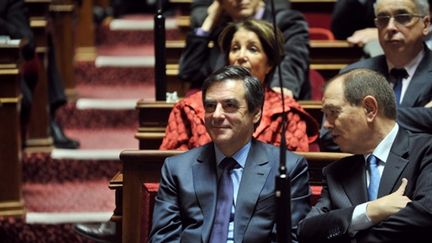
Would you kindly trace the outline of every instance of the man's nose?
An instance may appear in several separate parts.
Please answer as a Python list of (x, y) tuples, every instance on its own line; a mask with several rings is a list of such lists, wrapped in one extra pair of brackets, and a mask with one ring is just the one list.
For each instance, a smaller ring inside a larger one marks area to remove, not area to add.
[(333, 126), (329, 120), (325, 117), (323, 119), (323, 127), (327, 129), (333, 128)]
[(223, 108), (221, 104), (217, 104), (215, 109), (213, 113), (213, 117), (216, 118), (221, 118), (219, 117), (223, 116), (224, 112)]
[(397, 23), (394, 17), (391, 17), (389, 20), (389, 21), (386, 27), (387, 29), (391, 29), (392, 30), (397, 29), (396, 23), (397, 25)]

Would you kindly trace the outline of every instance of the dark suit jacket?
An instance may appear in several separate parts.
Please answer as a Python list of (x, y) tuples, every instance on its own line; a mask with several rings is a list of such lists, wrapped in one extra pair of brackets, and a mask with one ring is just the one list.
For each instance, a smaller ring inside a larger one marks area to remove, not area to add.
[[(401, 103), (398, 107), (398, 114), (397, 121), (399, 125), (410, 131), (415, 132), (432, 133), (432, 109), (423, 107), (432, 99), (432, 66), (430, 65), (432, 62), (432, 52), (425, 46), (425, 54), (417, 68)], [(353, 69), (364, 68), (374, 70), (388, 78), (388, 68), (385, 57), (384, 55), (374, 57), (363, 60), (350, 65), (342, 69), (340, 73), (343, 73)], [(333, 141), (330, 133), (326, 128), (321, 128), (319, 143), (321, 151), (339, 151), (338, 146)]]
[[(432, 179), (432, 136), (425, 134), (412, 134), (401, 127), (392, 146), (382, 175), (378, 194), (378, 198), (391, 193), (399, 187), (402, 178), (408, 178), (408, 184), (404, 194), (412, 200), (406, 207), (387, 219), (366, 230), (359, 232), (354, 239), (358, 242), (432, 242)], [(304, 220), (299, 225), (299, 236), (300, 242), (350, 242), (347, 232), (355, 206), (367, 201), (366, 174), (366, 164), (363, 155), (355, 155), (336, 162), (328, 166), (323, 170), (324, 180), (324, 185), (321, 198)]]
[[(215, 214), (217, 186), (217, 178), (214, 147), (212, 142), (201, 147), (194, 149), (175, 157), (167, 158), (163, 166), (160, 187), (155, 203), (153, 218), (153, 227), (150, 234), (151, 242), (208, 242)], [(240, 183), (234, 222), (234, 234), (235, 242), (271, 242), (275, 237), (275, 215), (276, 211), (275, 198), (275, 178), (278, 173), (279, 148), (253, 140)], [(286, 163), (291, 181), (292, 232), (295, 237), (297, 223), (303, 218), (310, 209), (310, 193), (308, 181), (308, 168), (306, 159), (287, 151)]]
[(352, 35), (355, 31), (366, 28), (375, 27), (374, 22), (375, 15), (373, 5), (375, 2), (375, 0), (367, 0), (363, 3), (360, 2), (360, 0), (340, 0), (335, 3), (332, 15), (331, 29), (334, 35), (338, 39), (345, 39)]
[[(302, 14), (296, 11), (287, 9), (287, 2), (284, 7), (280, 2), (276, 9), (276, 23), (284, 35), (285, 41), (284, 47), (285, 51), (285, 57), (281, 64), (282, 70), (282, 78), (283, 86), (293, 91), (295, 99), (309, 99), (311, 87), (308, 76), (309, 64), (309, 51), (308, 47), (309, 39), (307, 24)], [(202, 83), (208, 75), (226, 64), (225, 56), (219, 48), (217, 42), (218, 37), (223, 28), (232, 20), (226, 19), (216, 28), (212, 32), (209, 37), (198, 36), (194, 33), (194, 29), (201, 26), (206, 16), (207, 10), (206, 6), (199, 5), (192, 10), (191, 15), (191, 23), (192, 31), (188, 35), (186, 39), (186, 46), (181, 57), (180, 62), (179, 79), (191, 82), (193, 87), (200, 87)], [(277, 69), (267, 82), (270, 87), (280, 87)], [(263, 19), (272, 23), (272, 17), (269, 3), (266, 4)], [(207, 44), (211, 41), (215, 42), (215, 47), (210, 49)]]

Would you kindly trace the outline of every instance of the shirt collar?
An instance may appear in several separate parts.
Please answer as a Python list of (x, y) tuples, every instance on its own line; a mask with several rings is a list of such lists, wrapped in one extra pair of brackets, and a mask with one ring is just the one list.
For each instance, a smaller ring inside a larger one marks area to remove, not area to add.
[[(244, 168), (246, 162), (247, 156), (250, 150), (251, 146), (251, 141), (247, 142), (242, 148), (233, 155), (232, 158), (236, 160), (239, 165), (243, 168)], [(214, 144), (216, 160), (217, 162), (218, 167), (220, 163), (225, 157), (225, 156), (218, 147)]]
[(259, 20), (263, 18), (265, 8), (264, 7), (260, 7), (262, 8), (259, 8), (255, 14), (254, 19), (255, 19)]
[[(372, 153), (376, 157), (381, 161), (384, 163), (387, 161), (390, 151), (392, 145), (395, 139), (399, 129), (399, 127), (397, 123), (395, 123), (395, 125), (392, 129), (377, 146)], [(367, 158), (372, 154), (365, 154), (364, 157), (367, 162)]]
[[(425, 49), (422, 49), (411, 62), (410, 62), (405, 66), (404, 67), (407, 72), (409, 76), (407, 77), (412, 77), (414, 74), (416, 70), (416, 69), (423, 58), (425, 53), (424, 50)], [(389, 60), (385, 60), (387, 61), (388, 71), (389, 71), (394, 68), (394, 66)]]

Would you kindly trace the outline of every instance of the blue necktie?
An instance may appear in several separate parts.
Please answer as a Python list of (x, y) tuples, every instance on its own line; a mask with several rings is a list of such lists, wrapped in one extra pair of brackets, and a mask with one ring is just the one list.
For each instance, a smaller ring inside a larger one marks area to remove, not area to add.
[(228, 232), (228, 228), (231, 215), (231, 211), (233, 203), (234, 192), (233, 191), (233, 185), (230, 174), (231, 170), (239, 164), (232, 158), (227, 157), (221, 162), (219, 166), (224, 170), (218, 184), (217, 201), (215, 217), (210, 237), (209, 243), (221, 243), (227, 241)]
[(395, 96), (397, 106), (400, 104), (401, 100), (402, 81), (403, 79), (408, 77), (408, 74), (406, 70), (402, 68), (403, 69), (392, 69), (390, 72), (390, 78), (392, 83), (393, 81), (393, 88)]
[(367, 159), (370, 178), (368, 190), (368, 196), (370, 201), (373, 200), (377, 199), (378, 191), (380, 180), (380, 174), (378, 168), (379, 163), (379, 159), (377, 158), (372, 154)]

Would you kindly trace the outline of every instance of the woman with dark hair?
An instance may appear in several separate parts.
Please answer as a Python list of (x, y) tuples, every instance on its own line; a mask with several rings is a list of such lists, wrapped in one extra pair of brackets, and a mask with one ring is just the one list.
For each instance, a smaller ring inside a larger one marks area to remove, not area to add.
[[(281, 61), (284, 55), (283, 48), (283, 36), (278, 29), (279, 34), (275, 36), (272, 25), (265, 21), (255, 20), (247, 20), (242, 22), (232, 23), (225, 28), (218, 39), (219, 45), (224, 52), (227, 64), (238, 65), (248, 68), (262, 83), (265, 87), (265, 99), (261, 121), (254, 133), (255, 138), (264, 142), (276, 145), (280, 145), (282, 125), (282, 107), (281, 94), (274, 91), (268, 86), (268, 80), (275, 68)], [(202, 93), (198, 92), (176, 103), (170, 114), (165, 136), (159, 149), (173, 149), (186, 150), (203, 145), (211, 141), (204, 126), (204, 108), (202, 102)], [(287, 148), (293, 151), (309, 151), (309, 144), (315, 141), (318, 135), (318, 124), (292, 97), (284, 96), (285, 110), (287, 114), (287, 130), (286, 134)]]

